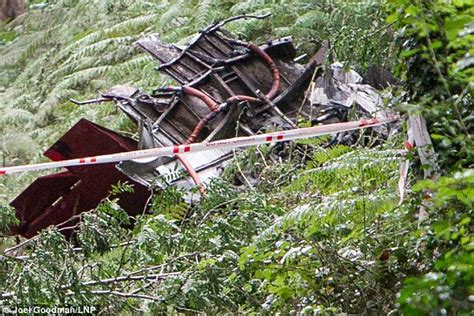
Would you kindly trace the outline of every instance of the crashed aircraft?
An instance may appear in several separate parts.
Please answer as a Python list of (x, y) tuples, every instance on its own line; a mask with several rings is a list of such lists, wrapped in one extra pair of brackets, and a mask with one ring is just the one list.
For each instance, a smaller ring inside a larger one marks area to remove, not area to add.
[[(211, 25), (202, 31), (185, 47), (164, 44), (155, 35), (138, 41), (137, 46), (152, 56), (159, 64), (157, 69), (176, 81), (178, 85), (159, 88), (150, 94), (130, 86), (115, 86), (95, 100), (73, 101), (78, 104), (113, 102), (138, 126), (139, 142), (86, 120), (82, 119), (43, 154), (54, 161), (196, 142), (205, 142), (239, 136), (253, 135), (268, 130), (295, 128), (299, 116), (315, 125), (343, 121), (349, 108), (355, 108), (368, 118), (379, 111), (383, 103), (379, 92), (372, 87), (362, 83), (362, 78), (354, 71), (345, 72), (339, 62), (324, 68), (330, 44), (324, 42), (319, 51), (305, 64), (296, 63), (296, 49), (290, 36), (270, 41), (259, 46), (239, 40), (224, 28), (225, 24), (239, 18), (262, 18), (266, 16), (239, 16)], [(131, 216), (139, 214), (144, 210), (152, 190), (156, 191), (172, 185), (190, 189), (197, 186), (203, 192), (204, 185), (220, 174), (223, 168), (233, 157), (232, 150), (215, 150), (191, 154), (178, 154), (149, 161), (128, 161), (116, 164), (91, 165), (68, 167), (66, 171), (38, 178), (11, 203), (21, 224), (12, 228), (12, 233), (29, 238), (50, 225), (69, 227), (78, 220), (76, 215), (95, 208), (108, 195), (112, 185), (127, 181), (134, 186), (134, 193), (120, 193), (119, 205)], [(343, 134), (334, 139), (340, 142), (347, 136)], [(64, 229), (64, 233), (68, 235), (72, 232)], [(308, 95), (310, 82), (313, 86)], [(379, 131), (385, 135), (388, 131)]]

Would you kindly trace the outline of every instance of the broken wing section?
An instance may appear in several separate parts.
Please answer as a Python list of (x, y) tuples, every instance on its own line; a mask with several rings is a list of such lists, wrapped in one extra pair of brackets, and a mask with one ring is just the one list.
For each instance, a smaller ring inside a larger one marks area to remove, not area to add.
[[(57, 225), (61, 228), (73, 226), (77, 221), (76, 215), (95, 208), (109, 194), (111, 187), (119, 182), (128, 182), (134, 185), (134, 193), (120, 193), (119, 198), (119, 205), (131, 215), (142, 213), (150, 193), (144, 186), (132, 181), (116, 169), (114, 164), (102, 164), (91, 166), (69, 167), (67, 171), (39, 178), (33, 183), (10, 204), (16, 209), (20, 224), (12, 228), (12, 232), (29, 238), (35, 235), (41, 230), (51, 225)], [(50, 148), (44, 154), (53, 161), (114, 153), (133, 150), (137, 149), (137, 143), (131, 139), (99, 126), (83, 118)], [(73, 230), (63, 229), (63, 231), (67, 236)]]

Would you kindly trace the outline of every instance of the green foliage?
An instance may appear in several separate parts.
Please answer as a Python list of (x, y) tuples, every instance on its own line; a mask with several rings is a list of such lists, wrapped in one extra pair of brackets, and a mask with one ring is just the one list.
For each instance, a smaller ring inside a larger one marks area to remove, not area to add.
[[(364, 150), (352, 151), (344, 146), (325, 149), (316, 149), (313, 153), (314, 160), (309, 162), (307, 169), (296, 173), (292, 182), (281, 190), (286, 194), (293, 197), (290, 201), (291, 210), (275, 220), (274, 224), (258, 235), (252, 245), (244, 249), (239, 263), (242, 270), (251, 275), (257, 283), (264, 300), (263, 309), (268, 312), (282, 311), (287, 313), (292, 310), (309, 312), (318, 311), (322, 312), (341, 311), (356, 313), (379, 311), (388, 312), (394, 285), (405, 259), (398, 256), (401, 240), (400, 223), (405, 220), (405, 212), (395, 209), (396, 201), (394, 186), (398, 164), (384, 162), (382, 170), (377, 163), (367, 165), (367, 161), (395, 154), (389, 150)], [(389, 262), (380, 261), (379, 255), (389, 249), (391, 256)], [(380, 184), (372, 186), (365, 176), (379, 179)], [(340, 164), (354, 157), (353, 163)], [(376, 297), (367, 288), (379, 292)], [(320, 175), (321, 170), (332, 172)]]
[(474, 291), (474, 227), (472, 222), (473, 218), (474, 194), (474, 174), (471, 170), (457, 173), (454, 177), (444, 177), (436, 182), (419, 182), (415, 188), (419, 191), (426, 188), (433, 190), (433, 207), (436, 211), (427, 224), (422, 227), (422, 233), (427, 235), (426, 242), (427, 252), (431, 253), (434, 260), (433, 265), (433, 270), (422, 275), (408, 278), (398, 298), (401, 310), (408, 314), (425, 314), (431, 312), (454, 314), (473, 311), (474, 305), (472, 298)]
[(414, 198), (413, 205), (420, 214), (428, 210), (429, 216), (417, 232), (423, 249), (422, 254), (426, 259), (426, 266), (414, 276), (407, 278), (401, 291), (398, 300), (401, 310), (408, 314), (425, 314), (429, 313), (452, 314), (472, 311), (473, 307), (472, 299), (474, 280), (472, 272), (474, 269), (472, 212), (474, 199), (472, 169), (463, 169), (472, 167), (473, 158), (472, 119), (473, 66), (471, 62), (474, 44), (472, 33), (472, 17), (474, 13), (474, 3), (470, 1), (417, 1), (391, 0), (388, 8), (392, 11), (387, 21), (394, 23), (399, 32), (399, 40), (404, 42), (403, 48), (399, 53), (399, 73), (405, 81), (407, 101), (421, 105), (422, 112), (428, 121), (428, 126), (437, 152), (444, 176), (436, 181), (421, 181), (413, 188), (429, 199), (425, 201)]
[[(304, 145), (308, 154), (319, 159), (308, 160), (308, 166), (298, 169), (288, 169), (290, 164), (271, 166), (265, 163), (271, 153), (262, 147), (263, 155), (255, 154), (260, 148), (251, 149), (243, 155), (255, 155), (254, 161), (262, 165), (260, 172), (264, 179), (254, 191), (242, 191), (223, 180), (215, 180), (206, 189), (208, 193), (198, 204), (188, 206), (183, 217), (183, 192), (172, 187), (162, 192), (152, 200), (152, 212), (136, 218), (133, 232), (120, 227), (128, 222), (112, 195), (94, 211), (84, 215), (75, 238), (81, 248), (74, 248), (52, 229), (41, 235), (22, 251), (23, 261), (8, 257), (8, 271), (24, 271), (5, 276), (6, 292), (15, 292), (5, 303), (12, 304), (26, 302), (53, 305), (59, 302), (95, 304), (108, 312), (140, 309), (151, 312), (176, 312), (193, 310), (210, 313), (237, 312), (317, 311), (334, 312), (388, 311), (394, 292), (394, 285), (405, 265), (404, 252), (412, 243), (400, 232), (406, 228), (406, 211), (393, 208), (397, 200), (393, 190), (397, 164), (387, 164), (383, 171), (375, 165), (362, 167), (366, 162), (362, 157), (382, 157), (395, 153), (385, 149), (356, 151), (343, 146), (319, 150), (317, 145)], [(356, 173), (363, 169), (388, 186), (384, 189), (359, 183), (360, 191), (354, 191), (352, 181), (339, 186), (339, 191), (326, 197), (317, 192), (324, 186), (324, 179), (309, 177), (314, 166), (331, 166), (336, 170), (344, 155), (361, 156), (360, 163), (353, 163), (350, 172)], [(49, 257), (37, 262), (42, 251), (60, 258), (51, 268), (51, 273), (47, 275), (28, 268), (31, 263), (45, 267)], [(18, 278), (36, 289), (19, 292), (12, 286)], [(299, 187), (304, 181), (313, 181), (313, 190), (301, 191)], [(119, 185), (111, 192), (115, 194), (131, 189), (126, 185)], [(386, 262), (377, 258), (388, 248), (391, 258)], [(286, 187), (282, 191), (274, 186), (275, 178)], [(242, 165), (242, 173), (253, 166)], [(47, 295), (37, 293), (37, 289), (45, 289)], [(131, 295), (143, 293), (147, 299)], [(291, 176), (281, 176), (291, 170)], [(58, 277), (62, 266), (66, 270)], [(301, 157), (294, 155), (293, 162)]]
[[(333, 47), (332, 51), (334, 59), (344, 61), (360, 70), (366, 69), (370, 63), (389, 64), (391, 31), (385, 27), (383, 21), (385, 14), (383, 7), (384, 1), (347, 1), (337, 0), (309, 1), (305, 0), (301, 1), (255, 1), (251, 0), (241, 2), (231, 7), (230, 12), (235, 15), (252, 12), (261, 13), (272, 12), (272, 19), (257, 22), (249, 20), (235, 23), (231, 30), (246, 37), (251, 36), (265, 42), (268, 31), (278, 36), (293, 36), (303, 51), (310, 54), (314, 52), (320, 43), (326, 39), (331, 39)], [(361, 43), (361, 38), (365, 40)]]
[(429, 121), (436, 151), (441, 153), (440, 161), (446, 169), (457, 169), (469, 166), (473, 161), (474, 154), (472, 150), (474, 146), (472, 137), (473, 121), (472, 115), (473, 105), (472, 92), (473, 94), (474, 68), (469, 61), (474, 51), (474, 36), (472, 36), (472, 17), (474, 13), (474, 4), (470, 1), (420, 1), (390, 0), (388, 8), (393, 12), (386, 20), (395, 24), (395, 28), (399, 30), (398, 41), (403, 44), (399, 54), (398, 72), (405, 83), (405, 88), (408, 93), (408, 102), (421, 105), (423, 113)]
[[(0, 140), (2, 165), (41, 161), (40, 150), (52, 143), (82, 116), (119, 131), (134, 131), (126, 117), (117, 113), (112, 104), (79, 108), (67, 101), (68, 97), (87, 99), (117, 83), (133, 85), (149, 91), (167, 80), (155, 72), (153, 59), (133, 48), (133, 41), (157, 31), (164, 42), (184, 42), (205, 25), (235, 14), (273, 12), (270, 20), (239, 20), (228, 27), (240, 37), (260, 43), (272, 36), (293, 36), (301, 51), (312, 54), (324, 38), (332, 40), (332, 56), (362, 70), (372, 63), (397, 66), (404, 83), (408, 103), (421, 105), (446, 174), (437, 181), (418, 182), (406, 203), (400, 205), (397, 190), (402, 143), (398, 137), (371, 149), (354, 146), (320, 147), (328, 139), (312, 139), (284, 145), (279, 151), (270, 146), (258, 146), (236, 154), (236, 160), (226, 168), (224, 180), (213, 180), (199, 203), (185, 204), (185, 192), (172, 187), (154, 193), (150, 212), (131, 219), (119, 206), (120, 194), (134, 192), (128, 183), (119, 183), (97, 209), (83, 214), (71, 239), (64, 238), (61, 228), (49, 227), (38, 236), (12, 248), (14, 239), (2, 236), (0, 267), (3, 304), (54, 306), (64, 304), (98, 306), (103, 313), (136, 312), (155, 313), (219, 313), (386, 314), (398, 310), (405, 314), (454, 313), (472, 310), (473, 280), (473, 187), (472, 162), (472, 46), (472, 1), (379, 1), (365, 0), (343, 1), (211, 1), (55, 0), (29, 10), (24, 17), (0, 28)], [(40, 173), (1, 178), (0, 199), (5, 202)], [(0, 207), (0, 227), (4, 230), (16, 220), (12, 208)], [(406, 44), (391, 61), (396, 43), (392, 41), (393, 26), (400, 42)], [(430, 212), (427, 219), (412, 220), (424, 210)], [(458, 175), (449, 171), (464, 168)]]
[(120, 235), (120, 225), (130, 224), (130, 220), (127, 214), (117, 203), (117, 199), (112, 200), (105, 200), (98, 206), (94, 212), (89, 212), (81, 214), (80, 232), (77, 237), (79, 242), (83, 249), (84, 255), (88, 256), (95, 252), (101, 254), (106, 252), (109, 250), (112, 243), (118, 243)]
[(0, 206), (0, 233), (5, 235), (9, 233), (9, 231), (8, 226), (18, 224), (18, 218), (17, 220), (15, 209), (9, 206)]

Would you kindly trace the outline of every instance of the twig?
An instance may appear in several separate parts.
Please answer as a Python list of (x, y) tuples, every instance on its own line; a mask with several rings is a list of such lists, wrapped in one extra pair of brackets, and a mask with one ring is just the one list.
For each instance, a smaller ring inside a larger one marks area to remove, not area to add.
[(372, 32), (361, 37), (359, 41), (362, 41), (380, 32), (389, 28), (395, 24), (395, 22), (392, 22)]
[(85, 269), (90, 268), (91, 268), (98, 265), (97, 261), (92, 263), (88, 263), (83, 266), (82, 267), (78, 269), (77, 274), (78, 276), (79, 274), (81, 278), (82, 277), (84, 272), (85, 272)]
[[(179, 272), (172, 272), (168, 273), (160, 274), (142, 275), (136, 276), (129, 275), (112, 278), (107, 279), (95, 280), (88, 281), (82, 282), (78, 285), (85, 286), (90, 286), (111, 284), (127, 281), (147, 280), (152, 279), (156, 280), (158, 279), (167, 277), (182, 274)], [(6, 292), (1, 294), (0, 299), (1, 300), (12, 298), (15, 296), (15, 292)], [(64, 285), (59, 288), (64, 290), (68, 289), (73, 285)], [(91, 292), (101, 292), (99, 291), (89, 291)], [(69, 291), (66, 295), (70, 295)], [(112, 290), (108, 290), (109, 292)], [(101, 293), (94, 293), (99, 294)]]
[(228, 205), (241, 199), (242, 198), (238, 197), (224, 202), (219, 204), (211, 209), (206, 213), (198, 224), (199, 227), (207, 218), (209, 216), (216, 211), (217, 211), (222, 207)]
[(233, 148), (233, 153), (237, 168), (240, 174), (243, 178), (249, 188), (253, 191), (255, 191), (255, 189), (243, 172), (241, 168), (239, 160), (236, 154), (236, 150), (234, 149)]
[[(236, 150), (234, 148), (233, 151), (233, 156), (236, 163), (237, 168), (239, 172), (251, 190), (255, 191), (255, 189), (251, 183), (249, 181), (245, 175), (244, 175), (240, 166), (240, 164), (236, 154)], [(238, 136), (238, 134), (240, 123), (240, 118), (243, 113), (242, 111), (239, 115), (238, 119), (237, 119), (235, 131), (236, 132), (236, 136)]]
[[(125, 241), (127, 242), (123, 242), (119, 244), (111, 245), (110, 248), (111, 249), (117, 248), (123, 246), (125, 246), (133, 244), (133, 242), (131, 241)], [(80, 252), (84, 249), (81, 247), (76, 247), (71, 249), (75, 252)]]
[(2, 257), (13, 260), (17, 261), (22, 262), (29, 258), (29, 256), (13, 256), (5, 254), (3, 255), (4, 256), (0, 255), (0, 260), (2, 260)]
[[(37, 235), (20, 243), (10, 248), (5, 249), (4, 251), (4, 255), (6, 255), (25, 246), (26, 246), (35, 241), (41, 236)], [(67, 223), (77, 218), (81, 218), (81, 214), (79, 214), (71, 217), (65, 221), (62, 222), (53, 226), (54, 227), (58, 228), (58, 232), (59, 231), (71, 228), (67, 227), (59, 228), (58, 227)]]
[[(86, 281), (79, 284), (85, 286), (106, 285), (106, 284), (122, 282), (127, 281), (134, 281), (141, 280), (158, 279), (167, 277), (182, 274), (179, 272), (172, 272), (168, 273), (158, 274), (140, 275), (136, 276), (132, 275), (119, 276), (119, 277), (105, 279)], [(63, 289), (67, 289), (71, 287), (70, 285), (65, 285), (60, 287)]]
[[(297, 113), (297, 117), (300, 115), (303, 109), (304, 105), (308, 99), (308, 96), (314, 91), (315, 85), (315, 79), (316, 75), (321, 68), (321, 66), (317, 66), (319, 67), (316, 67), (313, 73), (311, 78), (310, 83), (307, 88), (304, 95), (304, 98), (299, 109)], [(311, 122), (312, 118), (312, 114), (311, 112), (310, 117), (308, 118)], [(312, 113), (312, 105), (311, 108), (310, 106)]]
[(4, 255), (8, 255), (7, 254), (19, 249), (35, 241), (39, 238), (39, 235), (35, 236), (22, 242), (17, 245), (10, 248), (5, 249), (4, 251)]
[(15, 294), (14, 292), (4, 292), (6, 293), (2, 293), (0, 296), (0, 300), (3, 300), (12, 298), (16, 295)]
[[(140, 294), (126, 293), (120, 292), (113, 290), (96, 290), (92, 291), (88, 291), (90, 292), (84, 291), (79, 292), (82, 294), (86, 294), (91, 293), (89, 294), (104, 295), (113, 295), (121, 297), (132, 298), (144, 299), (156, 301), (162, 301), (164, 300), (153, 296)], [(68, 292), (66, 295), (71, 296), (76, 294), (73, 292)]]
[(266, 161), (265, 157), (261, 150), (260, 151), (260, 146), (257, 146), (256, 149), (259, 154), (261, 157), (264, 164), (266, 168), (269, 168), (270, 167)]
[(181, 311), (191, 312), (199, 315), (205, 315), (205, 313), (200, 311), (188, 308), (181, 307), (174, 305), (172, 305), (176, 310)]
[(143, 286), (134, 290), (131, 292), (129, 293), (134, 294), (135, 294), (147, 288), (156, 283), (156, 280), (149, 282)]

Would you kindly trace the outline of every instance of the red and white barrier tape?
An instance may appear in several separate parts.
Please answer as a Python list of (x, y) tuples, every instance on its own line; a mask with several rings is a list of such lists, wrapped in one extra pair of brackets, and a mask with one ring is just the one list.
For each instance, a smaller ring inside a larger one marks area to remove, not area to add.
[(400, 116), (392, 116), (385, 118), (376, 118), (340, 123), (296, 129), (282, 131), (246, 137), (239, 137), (205, 143), (194, 143), (187, 145), (181, 145), (117, 153), (98, 156), (51, 162), (0, 168), (0, 175), (10, 174), (28, 171), (33, 171), (56, 168), (100, 164), (147, 158), (154, 158), (162, 156), (169, 156), (175, 154), (200, 152), (208, 150), (244, 147), (268, 143), (287, 141), (320, 136), (335, 133), (373, 127), (385, 124), (399, 120)]

